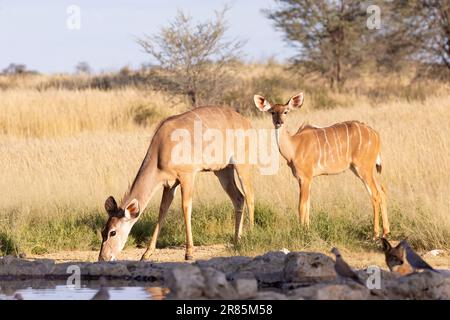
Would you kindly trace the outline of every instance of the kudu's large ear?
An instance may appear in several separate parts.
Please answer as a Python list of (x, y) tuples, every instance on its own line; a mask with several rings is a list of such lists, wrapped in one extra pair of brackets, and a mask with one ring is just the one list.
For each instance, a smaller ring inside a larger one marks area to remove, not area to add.
[(304, 96), (302, 92), (290, 98), (288, 104), (290, 108), (300, 108), (302, 105), (304, 100)]
[(137, 218), (139, 216), (140, 212), (139, 204), (137, 199), (134, 199), (129, 202), (124, 211), (124, 214), (126, 218), (131, 219)]
[(257, 108), (261, 111), (266, 111), (270, 109), (271, 107), (270, 103), (263, 97), (259, 95), (254, 95), (254, 102)]
[(115, 200), (112, 196), (110, 196), (106, 199), (105, 204), (105, 210), (107, 211), (108, 215), (112, 216), (116, 214), (118, 210), (117, 204)]

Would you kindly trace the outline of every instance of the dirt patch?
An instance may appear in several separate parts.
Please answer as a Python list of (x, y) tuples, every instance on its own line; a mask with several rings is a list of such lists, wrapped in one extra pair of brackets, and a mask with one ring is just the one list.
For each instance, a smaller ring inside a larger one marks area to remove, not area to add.
[[(73, 251), (63, 251), (39, 255), (35, 254), (31, 254), (27, 255), (27, 259), (51, 259), (57, 262), (82, 261), (83, 262), (93, 262), (97, 261), (99, 252), (97, 251), (82, 251), (77, 250)], [(185, 251), (184, 247), (173, 247), (169, 248), (157, 249), (151, 258), (151, 261), (156, 262), (184, 262)], [(230, 253), (225, 245), (213, 245), (209, 246), (196, 246), (194, 251), (195, 259), (201, 260), (216, 257), (221, 257), (230, 256)], [(131, 248), (122, 251), (118, 258), (120, 260), (129, 260), (134, 261), (139, 260), (145, 251), (145, 249)]]

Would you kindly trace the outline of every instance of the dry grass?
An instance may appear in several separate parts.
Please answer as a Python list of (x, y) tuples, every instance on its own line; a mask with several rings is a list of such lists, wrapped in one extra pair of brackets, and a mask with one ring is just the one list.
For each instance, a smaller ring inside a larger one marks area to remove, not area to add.
[(65, 136), (83, 132), (101, 131), (106, 132), (117, 132), (134, 130), (140, 124), (151, 123), (176, 112), (185, 107), (182, 103), (177, 105), (173, 102), (178, 100), (172, 99), (160, 93), (152, 91), (144, 92), (132, 88), (120, 90), (104, 91), (96, 89), (89, 89), (81, 91), (75, 91), (63, 89), (51, 89), (41, 92), (34, 89), (17, 89), (0, 92), (0, 109), (2, 113), (0, 120), (0, 132), (4, 135), (9, 136), (42, 137)]
[[(146, 151), (152, 132), (151, 126), (160, 118), (185, 110), (186, 105), (161, 93), (130, 88), (119, 90), (103, 91), (91, 89), (79, 91), (61, 89), (35, 90), (35, 82), (0, 92), (0, 166), (1, 170), (0, 189), (0, 251), (22, 250), (35, 252), (77, 248), (84, 249), (98, 246), (98, 230), (104, 218), (103, 203), (109, 194), (120, 198), (134, 177)], [(391, 93), (394, 98), (374, 100), (368, 95), (356, 92), (338, 93), (328, 92), (329, 103), (337, 102), (338, 108), (319, 109), (316, 100), (307, 98), (319, 92), (307, 87), (305, 108), (292, 114), (287, 126), (293, 131), (304, 121), (323, 126), (345, 120), (356, 119), (367, 123), (380, 132), (382, 138), (383, 172), (380, 178), (388, 190), (389, 211), (394, 237), (408, 236), (411, 241), (421, 248), (442, 247), (450, 248), (450, 200), (447, 196), (450, 192), (450, 93), (446, 84), (436, 84), (428, 90), (434, 94), (414, 99)], [(254, 252), (285, 247), (292, 249), (306, 246), (325, 247), (335, 243), (356, 246), (370, 236), (371, 220), (371, 208), (369, 198), (361, 182), (349, 172), (336, 176), (319, 177), (314, 180), (312, 198), (313, 232), (308, 235), (296, 225), (298, 186), (284, 162), (282, 158), (278, 175), (262, 176), (256, 171), (254, 176), (258, 209), (256, 230), (245, 237), (239, 252)], [(212, 174), (203, 174), (198, 177), (194, 207), (194, 240), (203, 244), (226, 242), (232, 237), (232, 223), (231, 207), (225, 194)], [(179, 213), (169, 217), (169, 223), (165, 226), (160, 244), (171, 245), (184, 243), (183, 223)], [(137, 225), (131, 243), (138, 243), (148, 236), (155, 219), (155, 208), (160, 200), (158, 194), (153, 200), (141, 224)], [(253, 126), (271, 128), (270, 117), (252, 117)], [(277, 88), (279, 99), (286, 99), (295, 92)], [(255, 77), (264, 72), (257, 68), (250, 68)], [(363, 88), (368, 91), (376, 82), (372, 81)], [(179, 203), (174, 203), (173, 210), (178, 211)], [(279, 77), (283, 76), (283, 69), (278, 69)], [(248, 105), (252, 108), (250, 95)]]

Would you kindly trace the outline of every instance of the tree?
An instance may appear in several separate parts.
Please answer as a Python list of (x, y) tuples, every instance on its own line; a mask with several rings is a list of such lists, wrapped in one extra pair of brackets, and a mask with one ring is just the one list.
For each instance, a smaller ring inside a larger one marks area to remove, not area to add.
[(450, 0), (411, 0), (407, 1), (403, 0), (391, 2), (392, 7), (393, 19), (400, 27), (395, 30), (395, 34), (403, 39), (403, 43), (408, 47), (412, 49), (410, 54), (411, 58), (430, 63), (437, 63), (445, 66), (450, 70)]
[(89, 74), (93, 71), (88, 63), (83, 61), (84, 62), (80, 62), (75, 66), (75, 70), (77, 74)]
[(267, 17), (274, 21), (275, 27), (284, 33), (285, 42), (299, 49), (294, 61), (303, 65), (307, 70), (319, 72), (329, 78), (331, 87), (340, 87), (345, 79), (347, 72), (353, 67), (363, 61), (365, 46), (364, 40), (361, 36), (366, 29), (366, 11), (361, 2), (362, 1), (347, 0), (276, 0), (279, 6), (274, 10), (265, 10)]
[(146, 53), (150, 54), (157, 64), (159, 68), (152, 68), (154, 81), (160, 89), (167, 90), (173, 93), (188, 95), (193, 106), (197, 106), (199, 102), (206, 103), (214, 102), (214, 100), (220, 98), (226, 86), (230, 81), (229, 72), (232, 63), (238, 59), (243, 42), (235, 40), (225, 40), (225, 35), (227, 28), (225, 17), (227, 7), (217, 13), (214, 20), (194, 24), (193, 19), (180, 11), (174, 19), (168, 26), (164, 27), (156, 34), (136, 40)]
[(4, 69), (3, 69), (2, 73), (6, 75), (19, 75), (24, 74), (28, 72), (26, 67), (24, 64), (20, 64), (10, 63), (9, 66)]

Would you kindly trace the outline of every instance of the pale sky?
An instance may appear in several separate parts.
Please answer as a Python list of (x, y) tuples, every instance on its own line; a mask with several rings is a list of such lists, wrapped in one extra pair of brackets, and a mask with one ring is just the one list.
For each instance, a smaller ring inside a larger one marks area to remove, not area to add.
[[(294, 51), (283, 42), (282, 34), (274, 29), (272, 22), (261, 13), (261, 9), (277, 6), (273, 0), (168, 0), (164, 1), (156, 0), (99, 0), (95, 1), (81, 0), (44, 0), (40, 1), (24, 0), (0, 0), (0, 71), (12, 62), (25, 64), (30, 69), (45, 73), (66, 72), (73, 72), (76, 64), (81, 61), (87, 61), (95, 72), (117, 70), (126, 65), (135, 68), (145, 62), (149, 62), (149, 56), (144, 53), (135, 41), (135, 37), (141, 37), (145, 34), (152, 34), (156, 32), (176, 15), (178, 8), (199, 21), (212, 18), (215, 10), (221, 9), (224, 4), (230, 4), (231, 8), (227, 15), (229, 29), (226, 37), (247, 40), (243, 50), (247, 60), (264, 60), (272, 56), (281, 61), (293, 55)], [(67, 10), (72, 4), (80, 8), (80, 29), (71, 30), (67, 26), (67, 21), (70, 15)]]

